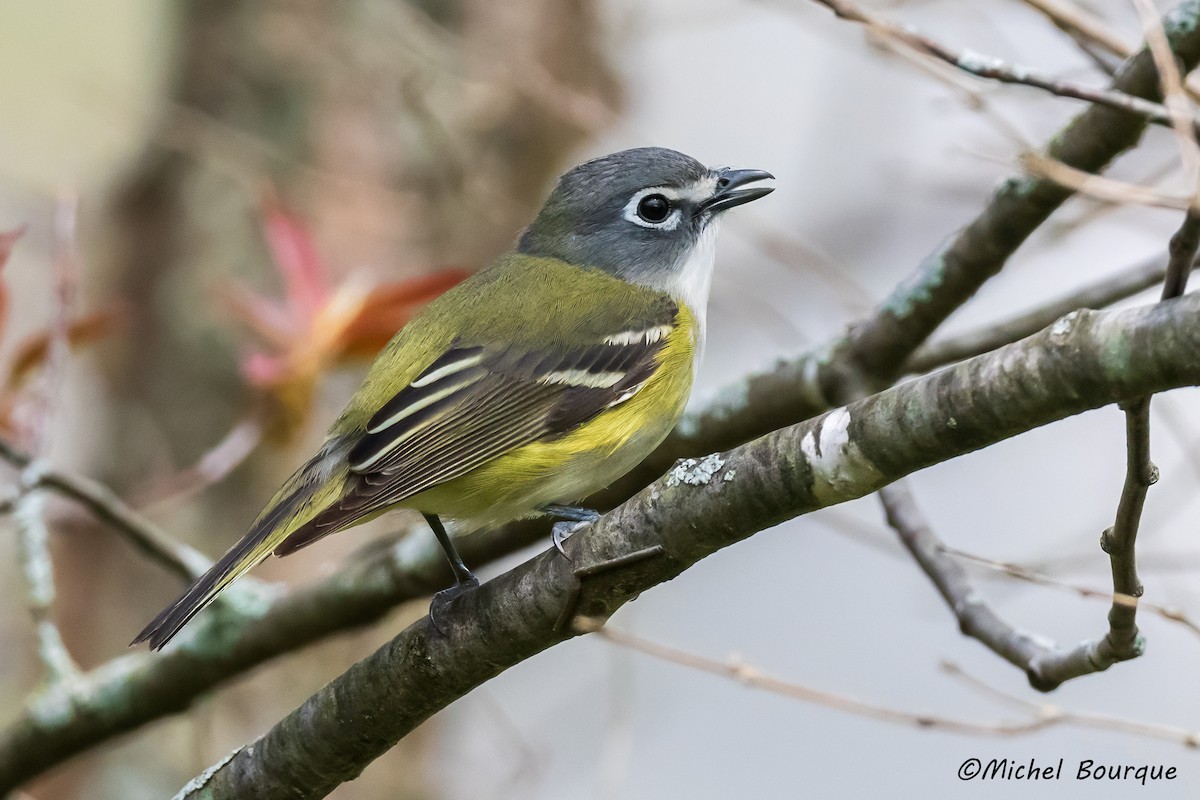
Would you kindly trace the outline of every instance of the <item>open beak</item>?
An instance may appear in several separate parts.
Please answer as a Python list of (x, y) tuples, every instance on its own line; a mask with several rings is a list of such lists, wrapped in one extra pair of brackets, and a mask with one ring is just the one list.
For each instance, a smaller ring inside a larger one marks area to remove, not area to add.
[(742, 187), (761, 180), (774, 179), (773, 174), (761, 170), (745, 169), (724, 169), (718, 173), (717, 190), (709, 200), (703, 203), (700, 210), (709, 213), (714, 213), (747, 203), (765, 196), (774, 190), (774, 186), (758, 186), (747, 188)]

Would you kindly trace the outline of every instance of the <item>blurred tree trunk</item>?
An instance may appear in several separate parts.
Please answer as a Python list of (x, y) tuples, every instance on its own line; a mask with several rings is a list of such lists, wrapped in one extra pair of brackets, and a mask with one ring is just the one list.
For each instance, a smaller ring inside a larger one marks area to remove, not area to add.
[[(96, 404), (89, 472), (125, 492), (190, 464), (226, 434), (251, 404), (238, 370), (239, 331), (221, 302), (221, 292), (235, 276), (275, 295), (279, 286), (260, 234), (257, 210), (267, 185), (310, 221), (335, 280), (364, 265), (379, 279), (393, 279), (452, 265), (476, 268), (507, 248), (538, 207), (550, 181), (591, 134), (612, 120), (620, 101), (617, 83), (603, 56), (602, 32), (589, 0), (432, 0), (356, 2), (197, 0), (178, 6), (173, 88), (142, 156), (113, 194), (101, 224), (111, 261), (88, 266), (132, 308), (129, 332), (106, 365), (111, 395)], [(101, 601), (120, 612), (104, 627), (87, 615), (63, 620), (67, 638), (85, 666), (120, 649), (136, 627), (125, 628), (180, 588), (133, 557), (103, 559), (100, 552), (118, 545), (100, 531), (94, 536), (74, 535), (59, 564), (67, 608)], [(276, 481), (305, 454), (263, 450), (238, 475), (166, 521), (172, 532), (214, 555), (238, 537)], [(420, 740), (389, 757), (386, 780), (356, 796), (422, 796), (425, 792)], [(283, 712), (263, 695), (248, 724), (265, 724)], [(337, 670), (316, 665), (311, 672), (333, 676)], [(312, 423), (323, 428), (332, 407)], [(197, 753), (198, 765), (217, 754)]]

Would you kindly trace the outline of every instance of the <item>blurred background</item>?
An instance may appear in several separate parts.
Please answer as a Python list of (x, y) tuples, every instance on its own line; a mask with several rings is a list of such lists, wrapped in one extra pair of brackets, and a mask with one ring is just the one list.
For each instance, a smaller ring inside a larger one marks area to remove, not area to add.
[[(361, 0), (357, 2), (50, 0), (0, 5), (0, 231), (28, 225), (2, 275), (10, 294), (1, 347), (8, 364), (56, 317), (56, 275), (73, 276), (73, 313), (93, 320), (61, 374), (43, 444), (54, 464), (104, 480), (179, 539), (215, 555), (235, 541), (279, 482), (311, 452), (363, 373), (361, 355), (430, 296), (509, 247), (561, 171), (593, 155), (648, 144), (677, 148), (709, 163), (771, 170), (779, 179), (776, 194), (729, 217), (723, 229), (697, 406), (740, 375), (824, 341), (870, 309), (940, 241), (974, 216), (1021, 151), (1044, 142), (1080, 108), (1076, 103), (924, 69), (805, 0)], [(770, 693), (585, 636), (521, 664), (447, 709), (333, 795), (338, 798), (669, 798), (903, 796), (1114, 796), (1133, 787), (1106, 783), (960, 783), (956, 768), (968, 756), (1177, 766), (1178, 780), (1135, 789), (1157, 797), (1193, 797), (1200, 788), (1200, 755), (1177, 742), (1082, 723), (1013, 738), (968, 736), (858, 716)], [(946, 660), (1006, 694), (1071, 710), (1200, 730), (1200, 636), (1145, 612), (1146, 656), (1039, 696), (1016, 670), (959, 633), (940, 598), (885, 528), (877, 500), (869, 498), (786, 524), (714, 556), (617, 613), (611, 628), (721, 661), (734, 657), (774, 677), (881, 706), (993, 724), (1028, 714), (944, 672)], [(954, 547), (1105, 592), (1111, 579), (1097, 537), (1111, 522), (1124, 473), (1123, 416), (1113, 407), (1065, 421), (916, 475), (913, 489), (937, 531)], [(278, 659), (201, 700), (189, 713), (153, 724), (77, 758), (26, 788), (29, 799), (170, 797), (189, 777), (260, 732), (427, 609), (421, 600), (375, 626)], [(998, 319), (1165, 251), (1177, 213), (1072, 199), (946, 328), (950, 333)], [(85, 669), (122, 653), (128, 640), (180, 587), (74, 506), (50, 503), (58, 620), (70, 652)], [(1163, 477), (1150, 493), (1139, 552), (1147, 599), (1200, 616), (1200, 391), (1156, 397), (1152, 447)], [(1074, 43), (1021, 0), (875, 2), (868, 7), (953, 44), (1099, 86), (1106, 79)], [(1066, 644), (1103, 634), (1108, 603), (974, 569), (980, 588), (1006, 619)], [(41, 679), (13, 535), (0, 535), (0, 726)], [(328, 574), (367, 540), (398, 528), (386, 519), (257, 569), (261, 578), (299, 586)], [(1179, 167), (1170, 134), (1153, 129), (1112, 173), (1127, 180), (1169, 187)], [(1133, 41), (1141, 28), (1128, 0), (1092, 0), (1086, 5)], [(19, 436), (39, 406), (19, 394), (4, 397), (5, 426)], [(493, 575), (529, 553), (484, 570)]]

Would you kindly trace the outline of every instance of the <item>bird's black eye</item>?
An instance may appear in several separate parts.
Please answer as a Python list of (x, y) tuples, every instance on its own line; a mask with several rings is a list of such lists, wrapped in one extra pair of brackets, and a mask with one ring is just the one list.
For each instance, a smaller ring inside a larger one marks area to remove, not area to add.
[(666, 219), (671, 211), (670, 201), (663, 194), (651, 194), (641, 199), (637, 207), (638, 216), (647, 222), (654, 223), (661, 223)]

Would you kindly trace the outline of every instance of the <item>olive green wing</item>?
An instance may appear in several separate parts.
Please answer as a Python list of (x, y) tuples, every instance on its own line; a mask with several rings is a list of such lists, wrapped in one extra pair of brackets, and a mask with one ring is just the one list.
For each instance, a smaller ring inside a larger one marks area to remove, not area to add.
[(374, 414), (348, 455), (349, 474), (342, 497), (285, 539), (273, 552), (281, 556), (422, 492), (459, 477), (489, 461), (526, 444), (562, 436), (604, 411), (633, 397), (655, 372), (679, 309), (665, 298), (653, 313), (634, 326), (583, 346), (532, 348), (522, 345), (458, 346), (447, 351)]

